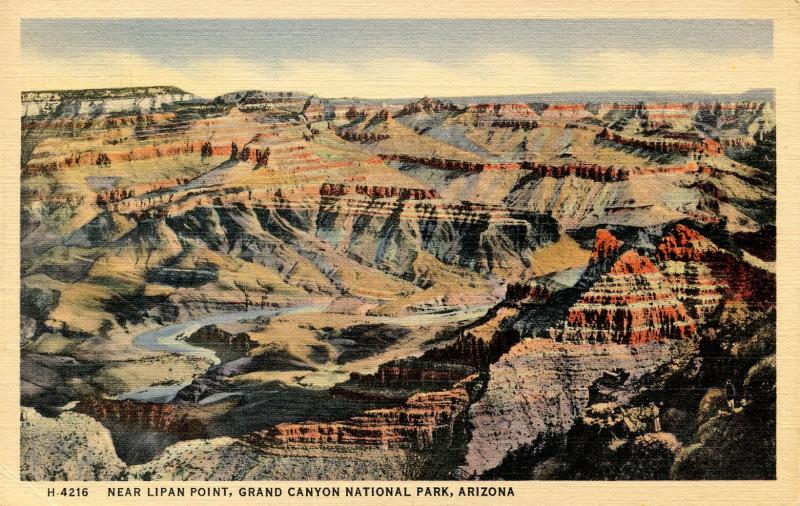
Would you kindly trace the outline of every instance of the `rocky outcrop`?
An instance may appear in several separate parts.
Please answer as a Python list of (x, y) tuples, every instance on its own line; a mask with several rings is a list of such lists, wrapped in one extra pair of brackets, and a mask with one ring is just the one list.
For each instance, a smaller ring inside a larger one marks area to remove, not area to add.
[(609, 231), (605, 229), (597, 229), (595, 239), (590, 259), (591, 264), (605, 264), (610, 260), (615, 261), (624, 243), (618, 239)]
[(520, 169), (529, 171), (533, 177), (544, 178), (542, 177), (563, 178), (572, 176), (584, 179), (603, 182), (618, 181), (626, 181), (634, 170), (628, 168), (611, 166), (603, 166), (596, 164), (585, 164), (581, 163), (577, 164), (559, 165), (558, 166), (541, 164), (532, 162), (521, 162)]
[(716, 141), (709, 139), (704, 139), (699, 141), (685, 140), (665, 140), (667, 139), (654, 140), (623, 136), (617, 133), (614, 133), (607, 129), (603, 129), (597, 136), (598, 140), (608, 141), (621, 146), (630, 147), (671, 154), (679, 154), (685, 156), (692, 154), (705, 154), (711, 156), (721, 155), (722, 151), (722, 146)]
[(372, 132), (360, 131), (349, 129), (337, 129), (336, 132), (337, 136), (347, 141), (365, 143), (373, 143), (388, 139), (392, 136), (388, 134), (381, 134)]
[(530, 173), (530, 177), (537, 178), (551, 177), (559, 179), (569, 177), (574, 177), (601, 182), (616, 182), (629, 180), (633, 176), (637, 176), (657, 174), (685, 174), (696, 173), (709, 174), (713, 173), (713, 168), (692, 162), (681, 165), (662, 165), (639, 167), (609, 166), (587, 163), (578, 163), (559, 165), (550, 165), (527, 161), (517, 162), (492, 163), (430, 157), (421, 157), (404, 154), (379, 154), (384, 161), (394, 161), (424, 165), (438, 169), (469, 172), (477, 172), (497, 170), (523, 170)]
[[(201, 157), (216, 156), (231, 156), (237, 141), (180, 141), (162, 142), (120, 150), (109, 148), (102, 151), (94, 150), (73, 153), (63, 158), (53, 160), (39, 161), (38, 157), (30, 160), (23, 166), (23, 176), (28, 177), (43, 174), (48, 174), (60, 170), (85, 166), (105, 166), (128, 162), (155, 159), (188, 154), (196, 154)], [(253, 163), (257, 163), (259, 155), (263, 157), (263, 153), (254, 151), (245, 158)], [(239, 139), (243, 143), (247, 143), (250, 139)]]
[(717, 310), (724, 299), (724, 295), (728, 288), (727, 284), (724, 279), (717, 278), (709, 267), (698, 262), (665, 261), (660, 263), (659, 267), (677, 298), (684, 306), (692, 318), (698, 323), (702, 323), (709, 319)]
[(531, 120), (504, 119), (502, 120), (496, 120), (491, 122), (491, 127), (496, 128), (504, 128), (521, 129), (525, 131), (531, 130), (539, 127), (538, 122)]
[(431, 98), (426, 96), (414, 102), (405, 105), (398, 114), (398, 116), (403, 115), (423, 112), (426, 113), (437, 113), (443, 111), (452, 111), (457, 110), (457, 107), (450, 103), (446, 104), (438, 99)]
[(20, 478), (26, 481), (42, 481), (65, 480), (75, 481), (118, 480), (307, 480), (348, 480), (361, 479), (392, 480), (420, 478), (419, 471), (409, 464), (413, 455), (404, 449), (364, 445), (280, 446), (267, 448), (229, 437), (183, 441), (172, 444), (151, 461), (138, 465), (127, 466), (117, 457), (111, 435), (107, 429), (89, 416), (71, 412), (62, 413), (58, 418), (43, 417), (30, 408), (23, 408), (21, 428), (21, 459)]
[(469, 409), (469, 423), (474, 427), (460, 474), (462, 478), (479, 477), (501, 464), (508, 454), (523, 447), (537, 448), (563, 437), (589, 402), (590, 386), (608, 371), (621, 370), (629, 374), (628, 381), (632, 381), (666, 362), (684, 349), (684, 342), (650, 343), (633, 349), (625, 345), (560, 343), (549, 339), (527, 339), (516, 345), (489, 368), (489, 380), (484, 395)]
[(413, 358), (395, 360), (380, 365), (377, 372), (373, 374), (352, 373), (348, 382), (338, 385), (330, 391), (335, 395), (346, 396), (358, 392), (359, 396), (369, 395), (368, 389), (374, 389), (380, 391), (396, 389), (402, 391), (414, 389), (446, 388), (456, 383), (474, 372), (476, 368), (455, 361), (456, 357), (452, 363)]
[[(92, 386), (88, 385), (85, 379), (95, 373), (99, 367), (95, 364), (79, 362), (72, 357), (49, 354), (22, 353), (20, 360), (20, 391), (22, 405), (43, 408), (49, 406), (61, 406), (73, 401), (94, 390)], [(43, 334), (47, 336), (53, 334)], [(80, 342), (79, 337), (76, 342)]]
[(657, 247), (657, 253), (658, 259), (664, 261), (668, 260), (688, 262), (708, 262), (715, 261), (726, 255), (710, 240), (695, 230), (683, 224), (677, 224), (670, 233), (665, 234)]
[(141, 402), (130, 400), (124, 400), (89, 398), (78, 403), (75, 408), (76, 412), (88, 415), (100, 421), (115, 421), (145, 429), (178, 435), (187, 439), (202, 437), (205, 433), (205, 428), (201, 422), (195, 419), (188, 418), (185, 414), (180, 412), (179, 408), (172, 404)]
[(527, 104), (523, 103), (487, 103), (472, 105), (467, 108), (467, 113), (474, 113), (479, 116), (483, 115), (487, 115), (506, 118), (533, 118), (538, 117), (536, 111)]
[(169, 447), (153, 460), (144, 464), (130, 467), (129, 474), (132, 479), (147, 480), (207, 480), (211, 481), (266, 480), (398, 480), (419, 478), (410, 464), (411, 454), (405, 450), (359, 445), (329, 445), (318, 447), (302, 446), (298, 447), (284, 446), (266, 448), (229, 437), (179, 442)]
[(401, 200), (419, 200), (438, 199), (440, 196), (436, 189), (412, 188), (391, 186), (378, 186), (358, 185), (352, 186), (344, 184), (335, 184), (323, 183), (320, 187), (319, 194), (326, 197), (331, 196), (342, 196), (350, 194), (361, 195), (367, 196), (373, 198), (397, 198)]
[(217, 348), (223, 348), (228, 350), (233, 353), (241, 355), (247, 355), (254, 347), (259, 346), (257, 342), (251, 339), (247, 333), (242, 332), (235, 334), (220, 329), (214, 325), (208, 325), (200, 328), (186, 339), (186, 342), (204, 347)]
[(469, 404), (471, 384), (477, 380), (477, 375), (473, 375), (458, 383), (448, 390), (414, 394), (402, 406), (364, 411), (363, 415), (340, 422), (324, 422), (284, 423), (252, 435), (251, 441), (264, 445), (299, 443), (310, 445), (338, 444), (345, 445), (353, 444), (373, 446), (396, 446), (422, 449), (433, 444), (438, 432), (451, 433), (456, 419)]
[(50, 91), (30, 91), (22, 93), (22, 117), (48, 116), (53, 117), (95, 116), (108, 113), (129, 112), (152, 113), (161, 110), (162, 105), (168, 105), (181, 102), (198, 101), (199, 97), (174, 87), (147, 87), (108, 89)]
[(552, 294), (548, 288), (538, 283), (510, 283), (507, 287), (505, 297), (505, 301), (520, 301), (533, 302), (545, 304), (551, 299)]
[(554, 339), (569, 341), (590, 342), (610, 342), (633, 345), (665, 339), (680, 339), (689, 337), (695, 330), (695, 323), (670, 288), (669, 283), (649, 259), (629, 249), (614, 263), (609, 272), (601, 277), (569, 310), (564, 326), (550, 329), (549, 334)]
[(661, 431), (660, 421), (662, 417), (659, 408), (653, 404), (642, 406), (622, 406), (614, 401), (591, 404), (566, 436), (565, 455), (560, 454), (532, 472), (533, 477), (537, 479), (604, 480), (651, 480), (664, 479), (670, 477), (670, 470), (682, 446), (675, 434)]
[(745, 302), (759, 308), (774, 307), (776, 294), (775, 275), (741, 260), (716, 245), (712, 241), (693, 229), (683, 224), (678, 224), (670, 231), (664, 235), (657, 248), (657, 259), (673, 270), (681, 268), (667, 262), (698, 263), (708, 268), (689, 267), (689, 272), (699, 271), (700, 281), (706, 285), (728, 286), (724, 292), (726, 297)]
[(68, 480), (112, 480), (124, 478), (126, 474), (126, 466), (116, 455), (112, 439), (108, 430), (89, 416), (67, 411), (56, 418), (47, 418), (40, 415), (32, 408), (22, 408), (21, 422), (20, 453), (21, 463), (20, 474), (21, 480), (39, 481)]
[(443, 263), (465, 267), (478, 272), (520, 272), (527, 267), (528, 252), (556, 240), (558, 232), (554, 221), (546, 216), (508, 211), (501, 206), (459, 205), (438, 205), (431, 203), (384, 202), (379, 200), (362, 201), (338, 199), (329, 201), (323, 198), (316, 219), (316, 235), (339, 247), (345, 247), (349, 253), (365, 260), (403, 274), (409, 273), (418, 250), (424, 250)]

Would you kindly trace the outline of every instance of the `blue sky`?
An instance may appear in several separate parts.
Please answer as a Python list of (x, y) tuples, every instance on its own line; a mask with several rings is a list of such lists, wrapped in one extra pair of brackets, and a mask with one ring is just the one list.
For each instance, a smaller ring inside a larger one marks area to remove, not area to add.
[(750, 87), (769, 87), (772, 71), (772, 23), (767, 20), (297, 20), (196, 20), (86, 19), (64, 20), (32, 19), (21, 22), (23, 59), (30, 71), (22, 75), (27, 89), (173, 84), (205, 96), (246, 88), (303, 90), (325, 96), (388, 97), (630, 89), (737, 92)]

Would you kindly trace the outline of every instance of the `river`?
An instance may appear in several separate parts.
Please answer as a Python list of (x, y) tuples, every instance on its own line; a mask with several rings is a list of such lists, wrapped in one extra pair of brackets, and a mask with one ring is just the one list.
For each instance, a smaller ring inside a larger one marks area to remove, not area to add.
[[(215, 416), (205, 421), (209, 437), (227, 436), (238, 437), (282, 422), (317, 421), (329, 421), (347, 419), (379, 406), (367, 400), (336, 398), (327, 389), (270, 382), (259, 386), (248, 386), (232, 391), (213, 393), (201, 401), (200, 405), (216, 403), (230, 396), (237, 396), (240, 400), (221, 416)], [(134, 345), (147, 350), (170, 353), (188, 354), (206, 359), (215, 364), (220, 364), (220, 358), (211, 350), (187, 343), (184, 339), (203, 326), (241, 321), (249, 321), (261, 317), (269, 318), (292, 313), (322, 313), (329, 305), (305, 305), (211, 314), (144, 332), (134, 338)], [(139, 464), (153, 459), (167, 447), (181, 439), (178, 435), (143, 429), (123, 423), (108, 421), (104, 423), (109, 429), (118, 454), (127, 464)], [(396, 317), (378, 316), (366, 317), (374, 324), (423, 325), (446, 322), (469, 321), (484, 315), (488, 306), (477, 306), (467, 309), (461, 308)], [(184, 383), (171, 385), (154, 385), (144, 389), (123, 393), (116, 398), (149, 402), (170, 403), (181, 389), (190, 383), (190, 379)], [(309, 317), (322, 319), (319, 315)]]
[[(327, 305), (305, 305), (276, 308), (272, 307), (252, 310), (209, 314), (201, 317), (147, 331), (134, 338), (134, 345), (140, 348), (153, 351), (172, 353), (188, 354), (206, 359), (215, 364), (219, 364), (220, 360), (216, 353), (208, 349), (192, 345), (181, 338), (187, 337), (204, 326), (227, 323), (243, 320), (253, 320), (259, 317), (274, 317), (279, 315), (300, 312), (322, 312)], [(174, 398), (178, 391), (190, 383), (191, 380), (183, 384), (167, 385), (155, 385), (142, 390), (131, 391), (121, 394), (116, 398), (153, 402), (169, 402)]]
[[(190, 344), (183, 339), (204, 326), (227, 323), (243, 320), (253, 320), (259, 317), (274, 317), (285, 314), (296, 313), (322, 313), (328, 305), (318, 304), (270, 308), (209, 314), (193, 319), (144, 332), (134, 339), (134, 345), (147, 350), (171, 353), (188, 354), (206, 359), (215, 364), (221, 363), (219, 357), (211, 350)], [(476, 319), (484, 314), (488, 306), (478, 306), (466, 309), (462, 308), (454, 310), (431, 313), (421, 313), (398, 317), (368, 317), (372, 323), (412, 324), (423, 325), (439, 322), (449, 322)], [(144, 389), (126, 392), (117, 396), (118, 399), (128, 399), (141, 401), (167, 403), (171, 401), (180, 390), (192, 381), (180, 384), (168, 385), (155, 385)]]

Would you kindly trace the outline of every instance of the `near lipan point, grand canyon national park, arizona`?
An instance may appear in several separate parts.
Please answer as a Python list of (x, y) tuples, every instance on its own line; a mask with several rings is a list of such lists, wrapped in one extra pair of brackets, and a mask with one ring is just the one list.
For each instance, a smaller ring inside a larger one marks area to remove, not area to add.
[(33, 71), (21, 98), (21, 479), (26, 480), (691, 480), (774, 479), (776, 475), (776, 102), (767, 69), (772, 63), (772, 21), (710, 20), (266, 20), (29, 19), (22, 22), (22, 60)]

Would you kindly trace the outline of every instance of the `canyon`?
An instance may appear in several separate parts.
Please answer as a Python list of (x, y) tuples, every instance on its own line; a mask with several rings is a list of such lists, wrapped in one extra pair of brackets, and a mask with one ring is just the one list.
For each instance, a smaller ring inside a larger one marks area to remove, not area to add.
[[(22, 98), (21, 220), (22, 475), (24, 479), (520, 479), (591, 475), (578, 466), (576, 440), (587, 444), (586, 458), (610, 459), (605, 425), (624, 432), (625, 465), (657, 479), (706, 476), (708, 448), (722, 436), (708, 427), (742, 423), (771, 398), (756, 387), (768, 390), (775, 329), (775, 185), (766, 141), (774, 132), (773, 102), (702, 100), (682, 105), (663, 100), (604, 103), (489, 98), (480, 102), (425, 97), (418, 100), (326, 99), (298, 92), (241, 91), (206, 100), (174, 87), (144, 87), (116, 90), (24, 92)], [(744, 395), (705, 413), (728, 383)]]

